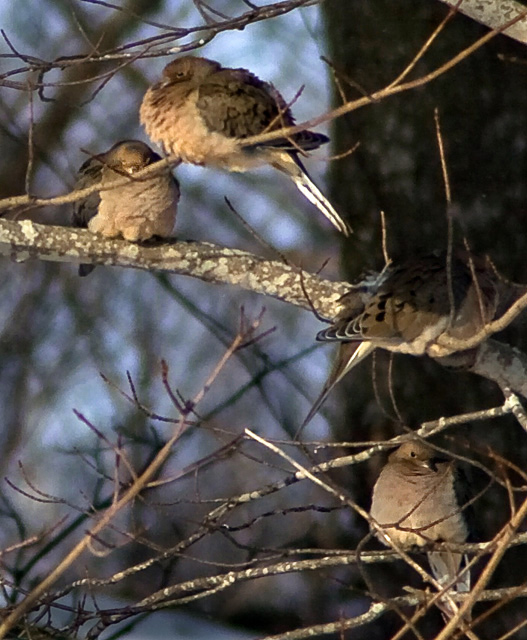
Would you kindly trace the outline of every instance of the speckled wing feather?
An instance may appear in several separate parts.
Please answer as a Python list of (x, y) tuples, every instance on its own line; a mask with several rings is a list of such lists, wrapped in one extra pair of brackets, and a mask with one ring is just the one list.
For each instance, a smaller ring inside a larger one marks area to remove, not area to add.
[[(81, 228), (87, 228), (89, 222), (97, 213), (100, 202), (100, 198), (99, 191), (95, 191), (87, 197), (73, 203), (72, 225)], [(75, 191), (87, 188), (101, 182), (103, 165), (96, 157), (92, 157), (83, 163), (78, 172), (78, 177), (74, 187)], [(78, 271), (79, 276), (84, 277), (90, 274), (94, 269), (96, 265), (88, 264), (79, 264)]]
[[(363, 339), (376, 339), (410, 341), (414, 340), (425, 330), (443, 316), (448, 316), (450, 312), (450, 303), (448, 291), (445, 264), (433, 259), (426, 258), (416, 263), (404, 264), (393, 270), (379, 288), (376, 294), (366, 306), (360, 319), (358, 328)], [(454, 309), (458, 304), (461, 297), (470, 283), (468, 278), (463, 288), (455, 268), (453, 277)]]
[(462, 510), (464, 519), (466, 523), (468, 531), (467, 542), (476, 542), (480, 540), (480, 533), (478, 529), (476, 514), (473, 504), (469, 504), (474, 495), (474, 489), (463, 467), (457, 464), (454, 471), (454, 488), (456, 495), (457, 502)]
[(244, 138), (262, 133), (275, 120), (274, 129), (280, 128), (280, 118), (289, 124), (292, 118), (286, 111), (281, 117), (278, 104), (265, 88), (265, 84), (259, 81), (251, 74), (247, 73), (245, 78), (241, 79), (237, 78), (228, 68), (211, 75), (199, 88), (197, 106), (203, 119), (211, 131), (218, 132), (230, 137)]
[[(208, 78), (200, 85), (197, 105), (203, 119), (210, 130), (227, 136), (241, 139), (294, 125), (295, 121), (290, 110), (277, 90), (269, 83), (264, 82), (245, 69), (222, 69)], [(327, 136), (309, 131), (304, 131), (287, 138), (280, 138), (255, 145), (255, 147), (269, 147), (292, 151), (305, 150), (312, 150), (329, 141)]]
[[(469, 562), (468, 555), (453, 551), (447, 550), (445, 551), (428, 551), (427, 556), (433, 575), (439, 583), (445, 585), (453, 582), (452, 588), (459, 593), (469, 593), (471, 586), (471, 574), (470, 569), (465, 569)], [(467, 532), (465, 542), (474, 542), (478, 540), (475, 512), (472, 504), (468, 504), (473, 496), (472, 488), (464, 471), (460, 466), (456, 465), (453, 469), (453, 486), (456, 502), (459, 509), (458, 517), (463, 523)], [(456, 613), (447, 599), (441, 599), (438, 604), (446, 621)], [(465, 620), (470, 620), (470, 613), (465, 615)]]
[[(317, 340), (370, 340), (385, 348), (417, 354), (425, 353), (427, 345), (448, 329), (449, 336), (470, 337), (494, 317), (497, 307), (498, 290), (494, 275), (481, 267), (475, 270), (476, 284), (470, 266), (459, 258), (453, 258), (451, 266), (447, 268), (447, 259), (445, 253), (412, 260), (388, 267), (373, 285), (358, 285), (342, 298), (342, 310), (331, 326), (317, 335)], [(364, 301), (363, 310), (357, 303), (358, 292), (362, 292)]]
[[(100, 201), (100, 196), (98, 190), (86, 197), (73, 203), (72, 225), (77, 227), (86, 228), (90, 219), (96, 214)], [(94, 156), (83, 163), (78, 172), (78, 176), (73, 190), (81, 190), (92, 186), (101, 182), (103, 165)]]

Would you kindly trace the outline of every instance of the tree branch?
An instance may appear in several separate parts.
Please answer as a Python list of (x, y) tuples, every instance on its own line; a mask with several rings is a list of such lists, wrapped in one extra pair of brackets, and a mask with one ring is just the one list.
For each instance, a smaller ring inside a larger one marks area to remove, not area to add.
[[(514, 0), (493, 0), (490, 2), (481, 2), (481, 0), (463, 0), (460, 4), (458, 0), (440, 0), (451, 7), (455, 7), (460, 12), (475, 20), (481, 24), (491, 29), (496, 29), (512, 18), (516, 14), (524, 13), (526, 6)], [(503, 34), (527, 45), (527, 18), (524, 18), (503, 31)]]
[(273, 297), (308, 310), (312, 309), (311, 301), (322, 318), (332, 319), (338, 311), (338, 300), (349, 288), (349, 284), (342, 282), (335, 283), (279, 261), (266, 259), (241, 250), (219, 247), (212, 244), (187, 241), (167, 241), (138, 244), (116, 239), (109, 240), (83, 229), (37, 224), (28, 220), (16, 221), (0, 220), (0, 255), (10, 256), (14, 261), (23, 261), (33, 258), (55, 262), (92, 263), (163, 271), (194, 277), (210, 283), (235, 285), (254, 292)]

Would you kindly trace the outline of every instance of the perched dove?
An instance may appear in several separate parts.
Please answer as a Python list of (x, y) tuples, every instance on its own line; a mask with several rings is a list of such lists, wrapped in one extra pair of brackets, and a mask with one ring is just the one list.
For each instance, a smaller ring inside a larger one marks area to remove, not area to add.
[(242, 145), (245, 138), (295, 125), (292, 113), (279, 92), (269, 83), (263, 81), (247, 70), (240, 68), (224, 68), (217, 62), (199, 57), (185, 56), (177, 59), (167, 65), (162, 72), (162, 79), (148, 89), (141, 104), (140, 117), (148, 135), (153, 141), (161, 144), (167, 154), (174, 154), (180, 161), (234, 171), (243, 172), (268, 164), (281, 171), (291, 178), (297, 187), (332, 223), (341, 232), (348, 236), (350, 228), (312, 181), (299, 158), (299, 153), (315, 149), (329, 140), (325, 135), (306, 131), (251, 146)]
[(317, 340), (340, 342), (339, 349), (335, 363), (328, 379), (304, 422), (305, 425), (318, 410), (334, 386), (355, 366), (376, 348), (380, 347), (391, 351), (416, 355), (427, 355), (437, 358), (449, 356), (458, 350), (440, 341), (443, 337), (467, 340), (475, 336), (490, 322), (503, 313), (514, 300), (527, 291), (527, 287), (509, 282), (500, 276), (489, 259), (473, 257), (459, 251), (454, 254), (449, 266), (446, 252), (387, 265), (381, 273), (370, 275), (360, 282), (350, 285), (350, 291), (342, 296), (340, 312), (330, 327), (318, 333)]
[[(179, 197), (179, 185), (167, 166), (144, 177), (133, 177), (138, 171), (161, 159), (147, 144), (136, 140), (127, 140), (115, 144), (107, 152), (99, 154), (87, 160), (80, 168), (75, 188), (83, 189), (93, 185), (100, 184), (101, 189), (82, 200), (74, 203), (72, 222), (74, 226), (87, 228), (93, 232), (109, 238), (121, 236), (126, 240), (133, 242), (145, 241), (155, 236), (164, 237), (170, 236), (175, 222)], [(95, 265), (79, 265), (79, 276), (89, 275)], [(111, 183), (122, 181), (127, 175), (130, 179), (123, 184), (112, 188)]]
[[(404, 550), (427, 547), (437, 542), (462, 544), (472, 536), (472, 508), (467, 503), (469, 499), (468, 483), (453, 461), (438, 457), (433, 449), (422, 442), (417, 440), (407, 442), (391, 453), (374, 487), (370, 515), (397, 546)], [(457, 592), (468, 592), (470, 588), (470, 575), (468, 570), (459, 573), (468, 560), (459, 552), (429, 550), (427, 554), (432, 573), (440, 585), (453, 587)], [(446, 598), (442, 598), (441, 608), (448, 616), (455, 612)], [(373, 533), (385, 544), (389, 544), (375, 528)]]

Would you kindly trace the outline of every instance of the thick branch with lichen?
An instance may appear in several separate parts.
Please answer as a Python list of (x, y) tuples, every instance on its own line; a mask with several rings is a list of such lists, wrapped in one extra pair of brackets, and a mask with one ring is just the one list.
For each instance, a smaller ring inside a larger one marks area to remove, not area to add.
[(232, 285), (273, 297), (306, 309), (315, 308), (322, 318), (332, 319), (338, 311), (340, 297), (350, 286), (344, 282), (331, 282), (280, 261), (266, 259), (244, 251), (220, 247), (211, 244), (186, 241), (166, 241), (139, 245), (116, 239), (108, 240), (82, 229), (37, 224), (27, 220), (19, 222), (0, 220), (0, 255), (8, 256), (17, 261), (24, 261), (31, 258), (57, 262), (89, 263), (129, 267), (148, 270), (159, 270), (194, 277), (210, 283)]

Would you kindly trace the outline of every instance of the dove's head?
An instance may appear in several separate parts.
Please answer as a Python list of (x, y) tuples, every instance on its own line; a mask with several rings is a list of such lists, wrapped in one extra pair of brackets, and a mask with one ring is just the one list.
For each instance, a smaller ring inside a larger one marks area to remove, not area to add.
[(202, 57), (186, 56), (176, 59), (168, 64), (163, 70), (163, 82), (172, 84), (182, 82), (194, 82), (198, 83), (212, 74), (220, 70), (221, 66), (219, 63)]
[(102, 163), (112, 169), (132, 174), (161, 159), (159, 155), (152, 150), (147, 144), (137, 140), (125, 140), (116, 144), (101, 157)]
[(389, 456), (389, 462), (393, 464), (401, 464), (416, 474), (431, 472), (436, 472), (438, 469), (437, 465), (441, 463), (447, 462), (447, 460), (438, 456), (436, 451), (424, 443), (418, 440), (412, 440), (404, 443)]

